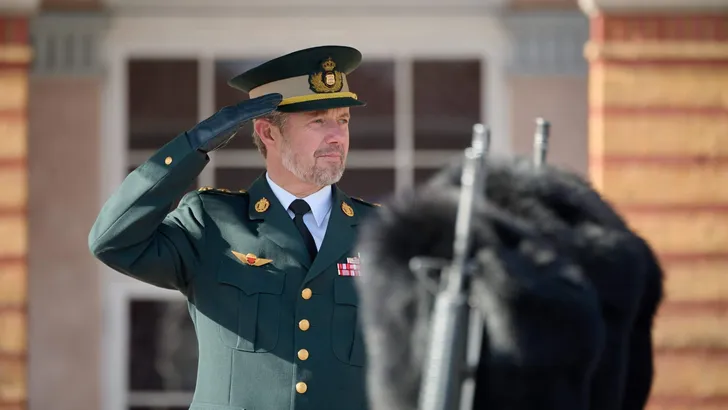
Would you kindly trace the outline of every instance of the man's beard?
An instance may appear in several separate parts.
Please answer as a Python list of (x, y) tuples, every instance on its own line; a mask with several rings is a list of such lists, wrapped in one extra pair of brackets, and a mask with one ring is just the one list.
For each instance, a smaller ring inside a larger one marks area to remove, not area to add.
[(327, 162), (323, 164), (317, 164), (316, 159), (312, 165), (308, 165), (304, 164), (299, 154), (294, 151), (291, 147), (288, 139), (284, 134), (281, 149), (282, 163), (285, 169), (292, 173), (302, 181), (319, 186), (324, 186), (331, 185), (339, 181), (343, 175), (345, 168), (345, 154), (341, 148), (331, 148), (322, 150), (318, 150), (314, 153), (314, 157), (334, 153), (341, 155), (341, 162), (337, 163)]

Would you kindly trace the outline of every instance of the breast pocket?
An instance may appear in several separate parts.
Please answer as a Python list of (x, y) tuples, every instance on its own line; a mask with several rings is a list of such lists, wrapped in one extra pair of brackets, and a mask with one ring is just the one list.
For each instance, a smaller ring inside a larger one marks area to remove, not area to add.
[(358, 313), (358, 305), (359, 301), (354, 282), (355, 277), (337, 277), (334, 282), (334, 303), (332, 321), (332, 346), (334, 355), (341, 361), (347, 364), (355, 366), (363, 366), (365, 362), (365, 355), (363, 338)]
[(221, 263), (217, 276), (219, 291), (217, 319), (220, 337), (223, 343), (229, 347), (248, 352), (268, 352), (276, 348), (279, 334), (281, 307), (281, 300), (285, 282), (285, 273), (272, 268), (249, 266), (227, 259)]

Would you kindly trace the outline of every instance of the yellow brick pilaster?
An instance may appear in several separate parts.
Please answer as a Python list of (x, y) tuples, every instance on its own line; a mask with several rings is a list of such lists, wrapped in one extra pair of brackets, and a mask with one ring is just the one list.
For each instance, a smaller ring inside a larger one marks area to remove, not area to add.
[(728, 13), (712, 12), (696, 14), (655, 9), (647, 14), (619, 14), (603, 12), (591, 16), (591, 38), (584, 51), (590, 63), (589, 96), (590, 112), (589, 135), (590, 177), (599, 190), (622, 211), (632, 226), (648, 239), (660, 257), (666, 272), (667, 299), (660, 313), (655, 330), (656, 358), (656, 376), (649, 409), (701, 409), (728, 408), (728, 332), (728, 258)]
[(27, 227), (27, 201), (28, 183), (27, 179), (28, 73), (31, 54), (28, 35), (28, 18), (0, 15), (0, 184), (2, 191), (0, 198), (0, 409), (26, 410), (27, 406)]

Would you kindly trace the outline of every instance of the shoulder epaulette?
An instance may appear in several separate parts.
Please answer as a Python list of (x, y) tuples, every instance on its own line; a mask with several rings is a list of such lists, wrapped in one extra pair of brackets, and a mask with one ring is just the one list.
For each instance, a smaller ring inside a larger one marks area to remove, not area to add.
[(366, 201), (361, 198), (357, 197), (352, 197), (352, 199), (358, 202), (368, 206), (375, 207), (380, 207), (381, 205), (377, 203), (373, 203), (369, 202)]
[(217, 188), (206, 186), (198, 189), (198, 192), (205, 193), (221, 194), (236, 195), (246, 194), (247, 192), (248, 191), (240, 189), (242, 190), (235, 191), (224, 188)]

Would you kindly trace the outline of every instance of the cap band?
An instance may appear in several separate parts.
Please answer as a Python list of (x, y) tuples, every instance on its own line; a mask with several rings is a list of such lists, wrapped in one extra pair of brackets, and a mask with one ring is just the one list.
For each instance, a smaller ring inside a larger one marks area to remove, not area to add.
[[(344, 73), (336, 72), (330, 88), (327, 81), (325, 85), (321, 77), (323, 73), (319, 73), (312, 75), (306, 75), (288, 78), (265, 84), (250, 90), (249, 95), (251, 99), (270, 93), (280, 93), (283, 97), (283, 101), (278, 105), (284, 105), (319, 100), (341, 98), (350, 98), (357, 99), (357, 95), (349, 91), (346, 75)], [(311, 88), (317, 88), (323, 92), (314, 92)], [(333, 74), (325, 73), (329, 75)]]

